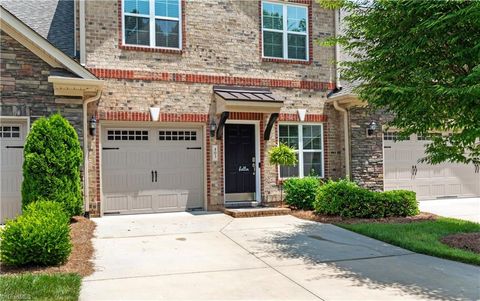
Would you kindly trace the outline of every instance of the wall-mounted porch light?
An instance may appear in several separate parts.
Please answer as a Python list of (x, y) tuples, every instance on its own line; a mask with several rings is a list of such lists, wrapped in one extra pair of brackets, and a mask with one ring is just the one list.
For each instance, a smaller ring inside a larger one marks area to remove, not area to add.
[(215, 119), (216, 118), (212, 117), (209, 124), (210, 136), (213, 137), (215, 136), (215, 132), (216, 132), (217, 125), (215, 121)]
[(376, 131), (378, 126), (376, 122), (375, 121), (371, 121), (368, 126), (367, 129), (367, 136), (371, 136), (374, 135), (375, 131)]
[(95, 136), (96, 134), (97, 125), (97, 121), (94, 115), (93, 115), (89, 121), (89, 128), (90, 134), (91, 136)]

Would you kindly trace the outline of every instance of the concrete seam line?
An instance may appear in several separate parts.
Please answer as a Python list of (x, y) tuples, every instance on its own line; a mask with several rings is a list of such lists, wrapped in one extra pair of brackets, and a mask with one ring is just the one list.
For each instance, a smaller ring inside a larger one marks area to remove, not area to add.
[(95, 237), (94, 239), (120, 239), (136, 238), (147, 237), (154, 237), (159, 236), (157, 237), (169, 236), (173, 236), (186, 235), (201, 234), (216, 233), (219, 231), (210, 231), (206, 232), (195, 232), (175, 233), (168, 233), (158, 234), (138, 235), (128, 236), (116, 237), (112, 236), (102, 237)]
[(220, 233), (229, 239), (234, 243), (262, 262), (282, 276), (289, 280), (293, 283), (302, 288), (320, 300), (327, 301), (313, 292), (294, 280), (277, 269), (253, 253), (248, 250), (240, 244), (234, 240), (225, 233), (224, 232), (220, 232)]
[(176, 273), (158, 274), (141, 276), (121, 277), (110, 278), (94, 279), (87, 279), (82, 281), (87, 282), (93, 282), (102, 281), (117, 280), (128, 279), (149, 278), (155, 277), (174, 276), (178, 275), (199, 274), (209, 273), (228, 272), (244, 271), (251, 270), (255, 270), (266, 269), (271, 268), (268, 266), (264, 266), (266, 267), (248, 268), (231, 269), (213, 270), (204, 271), (182, 272)]
[(234, 220), (233, 216), (230, 221), (223, 227), (218, 231), (221, 232), (227, 227), (234, 221)]
[(374, 259), (388, 258), (395, 257), (407, 256), (414, 255), (418, 255), (418, 253), (411, 252), (409, 253), (398, 254), (390, 255), (385, 255), (379, 256), (365, 257), (346, 259), (330, 260), (322, 261), (318, 261), (318, 263), (332, 263), (337, 262), (356, 261)]

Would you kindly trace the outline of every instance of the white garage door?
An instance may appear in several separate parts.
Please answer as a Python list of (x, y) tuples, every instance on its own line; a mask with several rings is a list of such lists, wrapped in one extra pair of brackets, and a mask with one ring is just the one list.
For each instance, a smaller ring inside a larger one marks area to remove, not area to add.
[(0, 123), (0, 180), (1, 184), (0, 191), (0, 223), (5, 223), (6, 220), (14, 218), (21, 213), (21, 191), (22, 175), (23, 153), (23, 146), (27, 131), (27, 127), (26, 123), (11, 121), (2, 121)]
[(395, 132), (386, 132), (384, 135), (384, 148), (385, 190), (400, 189), (406, 189), (416, 191), (418, 199), (431, 199), (445, 197), (471, 197), (480, 195), (480, 174), (475, 172), (475, 167), (471, 165), (448, 163), (436, 165), (431, 165), (423, 163), (418, 163), (418, 159), (424, 157), (425, 144), (429, 143), (427, 139), (416, 135), (412, 135), (409, 140), (399, 141), (395, 141), (397, 137)]
[(102, 154), (102, 174), (104, 203), (103, 208), (103, 213), (136, 213), (181, 211), (202, 208), (204, 199), (203, 147), (202, 130), (198, 128), (107, 128), (103, 131)]

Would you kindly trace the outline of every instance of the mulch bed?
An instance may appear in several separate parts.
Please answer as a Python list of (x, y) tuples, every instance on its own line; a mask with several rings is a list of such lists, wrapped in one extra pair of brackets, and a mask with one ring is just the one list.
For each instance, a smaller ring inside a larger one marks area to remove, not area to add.
[(438, 218), (438, 216), (432, 213), (422, 212), (416, 216), (404, 217), (398, 217), (376, 218), (345, 218), (337, 216), (319, 215), (310, 210), (292, 210), (291, 214), (296, 217), (302, 219), (325, 223), (340, 224), (338, 223), (347, 224), (370, 223), (409, 223), (414, 222), (434, 220)]
[(49, 267), (41, 267), (37, 266), (27, 267), (13, 267), (0, 264), (0, 274), (38, 273), (75, 273), (84, 276), (88, 276), (94, 272), (94, 266), (91, 260), (94, 252), (92, 241), (96, 224), (92, 221), (83, 217), (78, 216), (72, 218), (71, 228), (72, 252), (67, 262), (61, 266)]
[(462, 233), (449, 235), (442, 238), (441, 242), (447, 245), (452, 247), (474, 252), (480, 254), (480, 232), (476, 232), (472, 233)]

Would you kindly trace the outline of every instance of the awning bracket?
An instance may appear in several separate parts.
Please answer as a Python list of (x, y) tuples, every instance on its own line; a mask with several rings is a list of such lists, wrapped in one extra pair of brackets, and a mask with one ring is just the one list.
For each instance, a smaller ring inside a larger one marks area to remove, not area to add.
[(279, 113), (271, 113), (267, 125), (264, 132), (264, 140), (269, 140), (270, 138), (271, 131), (273, 126), (277, 120), (279, 116)]
[(217, 139), (221, 139), (223, 134), (223, 129), (227, 119), (228, 119), (229, 115), (229, 112), (227, 111), (221, 113), (220, 120), (217, 127), (216, 133), (216, 137)]

